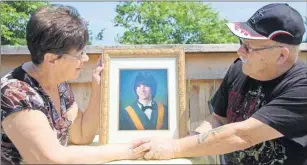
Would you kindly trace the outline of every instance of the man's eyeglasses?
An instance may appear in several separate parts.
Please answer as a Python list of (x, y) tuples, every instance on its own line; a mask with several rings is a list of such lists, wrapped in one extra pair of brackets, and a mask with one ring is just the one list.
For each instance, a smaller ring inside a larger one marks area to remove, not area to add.
[(250, 53), (264, 50), (278, 47), (284, 47), (282, 46), (278, 46), (278, 45), (266, 47), (260, 48), (256, 48), (252, 49), (254, 48), (249, 48), (246, 44), (245, 45), (243, 41), (241, 38), (239, 39), (241, 47), (243, 47), (244, 51), (248, 54), (250, 54)]

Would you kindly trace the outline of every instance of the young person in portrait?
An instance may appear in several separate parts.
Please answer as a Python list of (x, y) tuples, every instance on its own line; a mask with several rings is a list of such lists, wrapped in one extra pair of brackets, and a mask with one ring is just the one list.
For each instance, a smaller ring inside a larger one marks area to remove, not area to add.
[(134, 85), (134, 91), (137, 96), (136, 100), (130, 105), (120, 110), (119, 121), (119, 130), (168, 130), (168, 107), (161, 103), (155, 102), (155, 98), (157, 90), (157, 85), (158, 85), (156, 80), (150, 72), (140, 71), (136, 77)]

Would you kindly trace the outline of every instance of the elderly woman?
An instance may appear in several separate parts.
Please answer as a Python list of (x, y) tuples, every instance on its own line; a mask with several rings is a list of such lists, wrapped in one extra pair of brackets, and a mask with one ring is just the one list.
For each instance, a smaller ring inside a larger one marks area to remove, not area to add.
[(100, 74), (103, 69), (100, 62), (94, 71), (92, 77), (92, 94), (87, 109), (83, 112), (78, 111), (78, 106), (75, 101), (72, 91), (67, 81), (78, 77), (84, 64), (89, 58), (85, 53), (84, 49), (88, 42), (88, 33), (87, 26), (74, 8), (66, 6), (51, 5), (38, 9), (31, 17), (27, 26), (26, 36), (28, 48), (31, 54), (31, 61), (23, 64), (1, 78), (1, 106), (2, 132), (1, 155), (2, 163), (7, 164), (18, 164), (22, 161), (32, 164), (37, 163), (68, 164), (76, 163), (80, 164), (85, 163), (102, 163), (114, 160), (125, 159), (136, 159), (144, 155), (136, 155), (131, 152), (130, 144), (111, 144), (100, 146), (67, 146), (68, 141), (74, 144), (90, 144), (96, 133), (99, 121), (100, 81)]

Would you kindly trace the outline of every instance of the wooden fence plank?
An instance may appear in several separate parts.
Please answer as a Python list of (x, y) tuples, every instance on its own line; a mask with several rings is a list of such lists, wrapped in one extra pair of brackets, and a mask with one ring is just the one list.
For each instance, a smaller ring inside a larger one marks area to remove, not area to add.
[[(192, 54), (186, 54), (186, 78), (189, 80), (193, 80), (214, 79), (222, 79), (227, 71), (229, 67), (238, 56), (234, 53), (220, 53), (224, 55), (215, 55), (219, 53), (206, 53), (206, 56), (200, 53), (196, 53)], [(223, 56), (223, 58), (220, 57)]]
[(207, 116), (211, 114), (211, 113), (208, 106), (208, 102), (211, 98), (220, 85), (220, 84), (222, 80), (218, 79), (220, 80), (193, 80), (191, 81), (189, 97), (190, 109), (190, 129), (193, 130), (198, 127), (201, 123)]

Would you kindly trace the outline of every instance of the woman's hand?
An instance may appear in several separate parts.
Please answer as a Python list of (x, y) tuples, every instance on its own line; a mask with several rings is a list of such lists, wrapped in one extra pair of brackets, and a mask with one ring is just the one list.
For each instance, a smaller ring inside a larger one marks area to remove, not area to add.
[(97, 62), (96, 67), (93, 72), (92, 77), (92, 83), (94, 88), (96, 87), (100, 88), (101, 78), (101, 73), (104, 67), (103, 64), (103, 60), (102, 56), (100, 56)]
[(133, 144), (129, 144), (129, 143), (127, 144), (119, 144), (120, 146), (119, 145), (118, 150), (122, 152), (120, 158), (118, 159), (123, 160), (132, 160), (141, 159), (143, 158), (145, 153), (142, 152), (140, 153), (133, 152), (132, 145)]
[(141, 139), (137, 142), (134, 143), (132, 147), (133, 151), (133, 153), (138, 154), (144, 154), (144, 159), (150, 160), (151, 159), (161, 160), (162, 159), (171, 159), (175, 158), (176, 147), (176, 143), (175, 139), (167, 138), (154, 137), (152, 138), (145, 138)]

